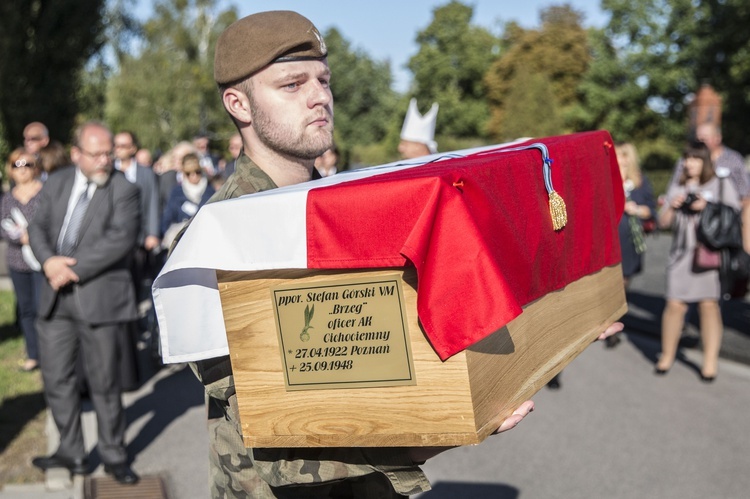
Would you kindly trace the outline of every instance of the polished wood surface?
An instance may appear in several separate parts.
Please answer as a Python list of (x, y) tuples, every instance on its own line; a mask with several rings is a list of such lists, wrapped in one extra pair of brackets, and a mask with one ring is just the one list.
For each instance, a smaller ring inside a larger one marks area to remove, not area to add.
[[(526, 306), (522, 314), (506, 326), (464, 351), (443, 362), (435, 353), (420, 327), (416, 312), (416, 274), (413, 268), (352, 271), (290, 270), (249, 272), (217, 272), (245, 444), (250, 447), (417, 446), (453, 446), (479, 443), (496, 429), (502, 421), (590, 344), (606, 327), (624, 314), (626, 309), (621, 270), (618, 264), (587, 276)], [(286, 391), (270, 288), (293, 281), (300, 282), (329, 281), (333, 279), (391, 274), (402, 273), (408, 325), (417, 383), (413, 386)]]

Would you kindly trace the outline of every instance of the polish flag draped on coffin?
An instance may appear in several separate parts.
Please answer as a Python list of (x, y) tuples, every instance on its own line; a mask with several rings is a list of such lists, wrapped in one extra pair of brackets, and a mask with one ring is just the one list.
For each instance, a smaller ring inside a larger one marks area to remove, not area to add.
[[(617, 227), (624, 205), (624, 195), (611, 137), (606, 131), (599, 131), (540, 139), (488, 148), (433, 155), (421, 159), (348, 172), (315, 181), (206, 205), (200, 210), (155, 281), (153, 291), (165, 362), (186, 362), (229, 354), (215, 270), (246, 271), (280, 269), (354, 269), (414, 266), (418, 275), (417, 312), (425, 334), (441, 359), (448, 358), (497, 330), (520, 314), (523, 306), (584, 276), (621, 261)], [(551, 220), (548, 193), (551, 186), (566, 202), (568, 224), (556, 231)], [(545, 185), (543, 148), (549, 152), (551, 177)]]

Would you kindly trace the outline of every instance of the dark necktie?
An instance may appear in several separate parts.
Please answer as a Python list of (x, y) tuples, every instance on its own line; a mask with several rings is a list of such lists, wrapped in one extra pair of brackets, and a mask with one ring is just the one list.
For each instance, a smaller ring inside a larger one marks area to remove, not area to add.
[(82, 221), (85, 215), (90, 199), (88, 194), (89, 186), (88, 182), (84, 190), (73, 209), (68, 225), (59, 248), (59, 254), (65, 256), (71, 256), (77, 245), (79, 233)]

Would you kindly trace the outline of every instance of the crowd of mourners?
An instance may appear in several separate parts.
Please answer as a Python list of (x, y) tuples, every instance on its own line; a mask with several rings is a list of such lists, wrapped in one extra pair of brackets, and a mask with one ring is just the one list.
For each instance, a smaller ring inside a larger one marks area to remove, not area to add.
[[(138, 217), (136, 243), (126, 260), (141, 315), (116, 331), (117, 394), (139, 387), (137, 351), (147, 337), (155, 349), (158, 342), (149, 289), (177, 235), (234, 171), (237, 158), (242, 154), (243, 141), (239, 133), (230, 137), (226, 158), (212, 153), (208, 135), (198, 134), (190, 141), (183, 141), (156, 157), (149, 150), (141, 148), (133, 131), (110, 132), (103, 124), (90, 124), (86, 144), (98, 144), (95, 133), (104, 133), (109, 142), (106, 150), (88, 151), (80, 133), (69, 146), (51, 138), (46, 125), (32, 121), (23, 130), (23, 145), (12, 150), (6, 159), (6, 189), (0, 201), (0, 233), (7, 242), (7, 265), (17, 299), (17, 321), (25, 339), (26, 357), (19, 360), (19, 369), (27, 373), (39, 369), (46, 359), (41, 355), (37, 327), (40, 316), (40, 292), (45, 286), (59, 291), (72, 282), (45, 265), (55, 258), (66, 258), (64, 234), (74, 229), (79, 192), (73, 188), (61, 228), (50, 237), (57, 252), (53, 258), (37, 258), (28, 226), (39, 226), (40, 204), (46, 183), (54, 184), (58, 173), (82, 170), (83, 161), (123, 173), (118, 175), (137, 187), (139, 207), (130, 213)], [(723, 203), (736, 211), (739, 226), (750, 207), (750, 178), (742, 156), (722, 144), (721, 131), (711, 123), (698, 126), (695, 140), (685, 146), (666, 191), (657, 202), (651, 185), (641, 169), (637, 148), (631, 143), (616, 143), (615, 148), (625, 195), (624, 214), (619, 224), (624, 288), (628, 288), (632, 278), (642, 271), (647, 234), (655, 230), (670, 230), (673, 236), (666, 272), (666, 303), (661, 322), (662, 348), (653, 372), (660, 376), (666, 375), (677, 357), (679, 341), (691, 309), (698, 312), (703, 354), (700, 379), (708, 384), (716, 378), (723, 328), (720, 300), (745, 294), (748, 282), (736, 279), (721, 268), (721, 259), (728, 256), (719, 249), (706, 247), (700, 236), (701, 217), (710, 204)], [(75, 471), (87, 467), (56, 455), (40, 458), (34, 464), (43, 469), (61, 465)], [(322, 176), (335, 173), (338, 155), (334, 147), (319, 158), (316, 167)], [(123, 460), (109, 469), (121, 483), (133, 483), (139, 479)], [(75, 369), (81, 395), (87, 392), (87, 379), (93, 371), (78, 355)], [(84, 174), (89, 180), (78, 189), (86, 193), (97, 172), (93, 169)], [(750, 236), (743, 231), (739, 250), (750, 250)], [(620, 343), (619, 333), (605, 338), (609, 349)], [(66, 292), (53, 307), (63, 312)], [(555, 377), (548, 386), (559, 389), (559, 377)], [(101, 189), (110, 176), (91, 190)], [(121, 461), (119, 454), (113, 454), (113, 461)]]
[[(114, 135), (110, 160), (114, 168), (124, 173), (126, 178), (140, 188), (140, 226), (137, 246), (133, 255), (132, 275), (139, 300), (147, 306), (150, 295), (150, 282), (157, 273), (175, 236), (183, 226), (213, 194), (233, 171), (235, 158), (240, 154), (242, 143), (238, 134), (230, 137), (227, 158), (214, 154), (209, 148), (209, 137), (205, 134), (197, 134), (192, 141), (183, 141), (156, 157), (150, 150), (140, 147), (136, 134), (130, 131), (118, 131)], [(6, 161), (6, 190), (2, 195), (0, 215), (0, 232), (7, 243), (7, 266), (16, 293), (18, 324), (24, 336), (26, 348), (26, 358), (19, 361), (20, 370), (29, 372), (36, 370), (40, 364), (35, 324), (39, 291), (44, 278), (43, 270), (31, 251), (27, 229), (28, 223), (33, 219), (38, 203), (38, 195), (47, 179), (56, 171), (72, 165), (68, 145), (51, 137), (46, 126), (40, 122), (31, 122), (24, 128), (22, 145), (12, 150)], [(124, 389), (136, 388), (138, 382), (133, 350), (143, 330), (154, 325), (145, 317), (130, 330), (132, 340), (123, 345), (126, 360), (120, 370)]]
[[(723, 329), (720, 302), (725, 299), (743, 298), (747, 290), (747, 261), (745, 253), (750, 251), (750, 232), (746, 218), (750, 209), (750, 177), (742, 155), (723, 144), (720, 128), (709, 122), (696, 127), (695, 139), (685, 145), (666, 190), (656, 203), (651, 185), (641, 170), (635, 145), (628, 143), (615, 144), (626, 197), (625, 212), (619, 225), (624, 283), (626, 290), (632, 278), (642, 271), (646, 234), (657, 229), (670, 230), (673, 236), (666, 271), (666, 303), (661, 322), (661, 353), (654, 368), (655, 375), (666, 375), (677, 358), (678, 346), (690, 313), (698, 312), (703, 355), (699, 378), (708, 384), (716, 379)], [(736, 230), (734, 243), (714, 245), (707, 238), (703, 227), (717, 204), (728, 206), (735, 214)], [(616, 335), (607, 338), (607, 346), (614, 347), (620, 341)], [(728, 259), (741, 264), (729, 265)]]

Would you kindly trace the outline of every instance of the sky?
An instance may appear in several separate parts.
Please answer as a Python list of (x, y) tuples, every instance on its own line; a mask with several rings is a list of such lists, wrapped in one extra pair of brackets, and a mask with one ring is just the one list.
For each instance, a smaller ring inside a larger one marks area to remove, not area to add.
[[(434, 9), (447, 4), (449, 0), (248, 0), (220, 0), (220, 6), (235, 5), (241, 17), (257, 12), (269, 10), (294, 10), (308, 18), (323, 32), (335, 26), (355, 50), (361, 50), (372, 58), (379, 61), (389, 61), (394, 78), (394, 89), (400, 92), (407, 92), (411, 79), (411, 72), (406, 68), (409, 58), (418, 52), (418, 46), (415, 42), (416, 34), (430, 25)], [(584, 13), (584, 26), (604, 27), (609, 17), (600, 8), (600, 0), (462, 0), (462, 3), (475, 7), (472, 23), (485, 27), (495, 34), (499, 34), (501, 25), (509, 21), (515, 21), (525, 28), (539, 27), (539, 13), (544, 7), (566, 3)], [(152, 13), (150, 0), (138, 0), (137, 16), (143, 21)]]

